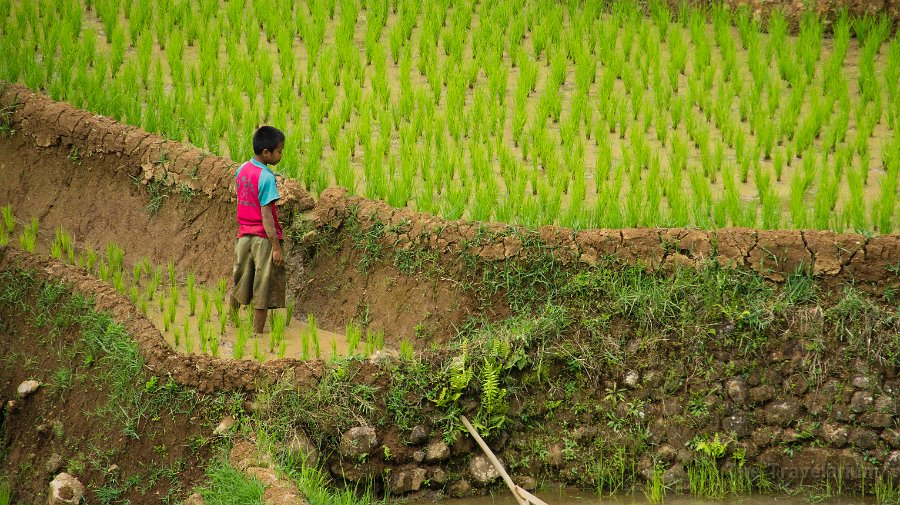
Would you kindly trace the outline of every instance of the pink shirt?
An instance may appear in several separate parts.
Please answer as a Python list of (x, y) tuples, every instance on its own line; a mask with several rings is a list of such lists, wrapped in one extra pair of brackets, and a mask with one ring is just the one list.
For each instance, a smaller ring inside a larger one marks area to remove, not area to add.
[(275, 176), (265, 165), (252, 158), (237, 170), (236, 178), (238, 237), (253, 235), (269, 238), (262, 223), (262, 206), (272, 204), (271, 208), (278, 240), (284, 238), (277, 214), (275, 203), (280, 197), (276, 187)]

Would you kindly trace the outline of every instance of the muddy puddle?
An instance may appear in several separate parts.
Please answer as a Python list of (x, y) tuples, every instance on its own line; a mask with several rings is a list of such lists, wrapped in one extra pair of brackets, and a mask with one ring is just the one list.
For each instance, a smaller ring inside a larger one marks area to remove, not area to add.
[[(765, 495), (741, 497), (733, 497), (719, 500), (703, 499), (691, 496), (669, 494), (662, 505), (807, 505), (811, 503), (831, 505), (874, 505), (875, 500), (871, 498), (848, 497), (834, 498), (823, 500), (819, 497), (810, 498), (804, 495), (792, 496), (783, 496)], [(652, 505), (643, 494), (598, 497), (594, 492), (573, 488), (552, 488), (538, 490), (533, 493), (549, 505)], [(435, 501), (421, 500), (406, 502), (406, 505), (422, 505), (438, 503), (444, 505), (519, 505), (509, 492), (497, 489), (492, 495)]]

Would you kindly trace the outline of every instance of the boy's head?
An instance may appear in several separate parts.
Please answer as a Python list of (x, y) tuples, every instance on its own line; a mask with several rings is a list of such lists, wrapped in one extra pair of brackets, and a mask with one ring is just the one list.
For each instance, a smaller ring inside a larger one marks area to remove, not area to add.
[(283, 132), (276, 128), (269, 126), (262, 126), (255, 131), (253, 138), (253, 147), (254, 153), (260, 161), (270, 165), (275, 165), (280, 161), (285, 141), (285, 136)]

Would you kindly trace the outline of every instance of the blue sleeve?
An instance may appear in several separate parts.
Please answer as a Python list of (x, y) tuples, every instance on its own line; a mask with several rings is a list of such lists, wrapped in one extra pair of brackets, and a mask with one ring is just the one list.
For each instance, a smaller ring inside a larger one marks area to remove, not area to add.
[(261, 206), (269, 205), (280, 198), (276, 185), (276, 180), (273, 174), (263, 171), (260, 175), (258, 182), (258, 198)]

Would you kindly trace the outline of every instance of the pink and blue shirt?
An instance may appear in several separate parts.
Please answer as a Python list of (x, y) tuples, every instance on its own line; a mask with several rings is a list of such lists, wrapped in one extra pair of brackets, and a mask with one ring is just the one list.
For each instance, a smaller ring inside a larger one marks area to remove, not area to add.
[[(238, 168), (236, 175), (238, 238), (249, 234), (268, 238), (262, 220), (262, 207), (273, 203), (280, 198), (276, 185), (276, 180), (274, 175), (266, 165), (253, 158)], [(271, 207), (278, 240), (283, 238), (282, 230), (277, 215), (276, 206), (272, 205)]]

